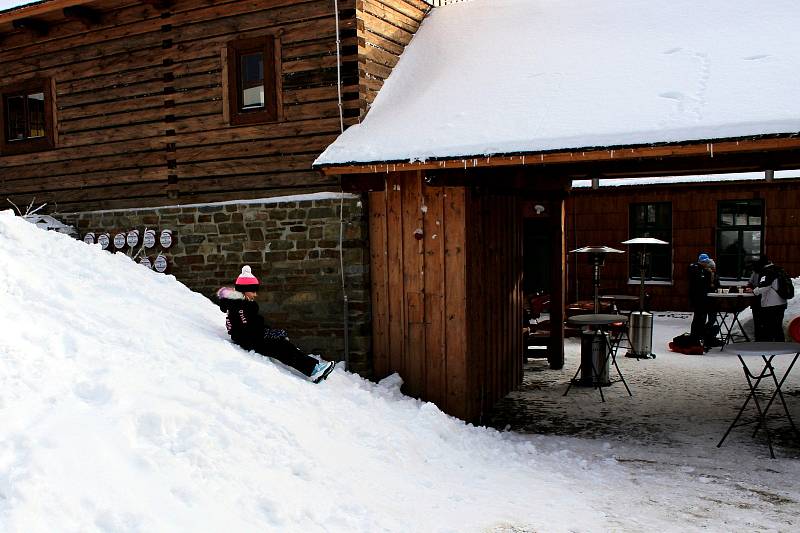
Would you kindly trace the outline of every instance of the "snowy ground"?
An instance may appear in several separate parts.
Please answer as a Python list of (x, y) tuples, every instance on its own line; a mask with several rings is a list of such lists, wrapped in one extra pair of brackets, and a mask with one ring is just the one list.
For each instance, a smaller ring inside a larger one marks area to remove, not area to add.
[[(219, 531), (332, 532), (668, 531), (797, 530), (800, 468), (792, 450), (781, 447), (779, 460), (766, 459), (764, 449), (740, 435), (721, 451), (713, 447), (719, 427), (709, 427), (705, 438), (699, 416), (685, 438), (678, 423), (668, 439), (647, 443), (632, 429), (630, 439), (523, 434), (470, 426), (443, 414), (432, 405), (401, 397), (395, 379), (376, 385), (340, 370), (316, 387), (259, 355), (245, 353), (227, 341), (222, 315), (215, 306), (171, 277), (154, 273), (124, 257), (36, 227), (2, 211), (0, 216), (0, 532), (215, 532)], [(609, 389), (609, 402), (603, 407), (588, 390), (563, 398), (553, 393), (548, 401), (578, 406), (586, 414), (605, 408), (625, 427), (634, 428), (645, 404), (671, 403), (667, 394), (646, 392), (633, 365), (651, 370), (681, 366), (662, 353), (656, 361), (623, 361), (636, 395), (627, 399), (618, 388)], [(722, 422), (731, 415), (742, 387), (731, 368), (729, 399), (708, 410)], [(688, 371), (708, 370), (704, 358), (685, 359)], [(697, 415), (709, 396), (699, 396), (688, 412)]]
[[(746, 427), (734, 429), (721, 448), (715, 447), (746, 397), (747, 388), (738, 358), (713, 349), (701, 357), (668, 352), (666, 342), (689, 328), (691, 313), (656, 313), (654, 333), (655, 360), (638, 360), (621, 357), (617, 360), (634, 396), (629, 397), (620, 382), (604, 389), (607, 401), (603, 404), (596, 389), (572, 388), (566, 397), (562, 396), (579, 363), (580, 340), (567, 338), (565, 368), (551, 371), (544, 359), (529, 359), (522, 389), (511, 394), (492, 411), (490, 424), (524, 434), (532, 441), (597, 456), (610, 455), (623, 469), (612, 474), (598, 468), (597, 475), (608, 480), (609, 506), (624, 514), (618, 521), (619, 529), (646, 531), (652, 515), (637, 516), (638, 509), (645, 508), (666, 520), (671, 516), (674, 522), (667, 530), (757, 531), (791, 531), (800, 528), (800, 443), (792, 436), (786, 419), (772, 421), (778, 459), (770, 459), (763, 432), (754, 439)], [(783, 386), (793, 419), (800, 422), (800, 373), (795, 368)], [(785, 370), (792, 356), (780, 356), (776, 361), (779, 371)], [(751, 330), (749, 311), (741, 314), (746, 329)], [(776, 404), (770, 412), (776, 415), (780, 409)]]

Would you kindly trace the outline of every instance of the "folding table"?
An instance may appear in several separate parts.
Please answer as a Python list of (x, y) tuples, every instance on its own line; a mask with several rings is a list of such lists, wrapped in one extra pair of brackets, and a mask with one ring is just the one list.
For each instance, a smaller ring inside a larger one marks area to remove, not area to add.
[[(741, 363), (748, 386), (750, 392), (735, 418), (716, 447), (720, 447), (734, 427), (756, 423), (756, 427), (753, 433), (753, 438), (763, 425), (771, 457), (775, 458), (766, 416), (776, 397), (780, 399), (781, 405), (795, 435), (800, 442), (800, 434), (791, 417), (784, 397), (781, 388), (800, 355), (800, 344), (796, 343), (766, 342), (747, 342), (723, 347), (723, 351), (736, 354)], [(763, 397), (760, 401), (756, 391), (764, 378), (771, 378), (775, 387), (766, 404), (762, 409)], [(779, 380), (773, 364), (774, 357), (785, 354), (792, 357), (788, 367)], [(755, 419), (740, 422), (740, 418), (752, 399), (758, 413)], [(753, 372), (751, 368), (762, 364), (762, 368), (757, 372)], [(745, 356), (750, 360), (750, 367), (745, 360)]]
[[(719, 338), (722, 343), (722, 350), (727, 344), (737, 342), (737, 339), (744, 339), (745, 342), (750, 342), (750, 339), (743, 327), (739, 319), (740, 313), (751, 305), (756, 295), (749, 293), (708, 293), (707, 295), (714, 306), (716, 317), (716, 321), (719, 327)], [(738, 332), (734, 331), (738, 328)]]

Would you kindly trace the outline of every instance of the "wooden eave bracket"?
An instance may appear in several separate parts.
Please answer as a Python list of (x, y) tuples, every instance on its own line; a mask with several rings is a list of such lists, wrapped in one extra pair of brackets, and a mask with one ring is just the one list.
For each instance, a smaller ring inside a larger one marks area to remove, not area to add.
[(82, 22), (86, 28), (96, 25), (102, 22), (102, 13), (94, 8), (82, 5), (76, 5), (63, 8), (62, 12), (65, 18)]
[(170, 8), (173, 4), (173, 0), (141, 0), (143, 4), (150, 5), (157, 9), (164, 10)]
[(12, 25), (15, 29), (31, 31), (39, 36), (45, 36), (49, 33), (50, 27), (48, 23), (39, 19), (31, 18), (13, 19)]

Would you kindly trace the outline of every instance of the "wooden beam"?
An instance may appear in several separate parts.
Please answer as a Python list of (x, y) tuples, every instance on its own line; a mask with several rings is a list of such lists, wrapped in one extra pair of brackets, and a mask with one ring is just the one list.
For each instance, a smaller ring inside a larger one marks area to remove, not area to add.
[(145, 4), (153, 6), (154, 8), (162, 10), (170, 8), (173, 4), (173, 0), (140, 0)]
[[(792, 135), (752, 139), (726, 139), (679, 144), (670, 144), (651, 146), (625, 147), (539, 153), (532, 153), (513, 155), (486, 156), (480, 155), (435, 160), (430, 158), (424, 162), (378, 162), (333, 166), (317, 165), (326, 174), (384, 173), (424, 169), (433, 170), (464, 170), (487, 167), (529, 166), (536, 167), (586, 163), (609, 162), (660, 158), (661, 160), (694, 157), (698, 165), (704, 161), (707, 168), (723, 167), (718, 163), (723, 155), (752, 153), (757, 152), (790, 152), (800, 150), (800, 137)], [(793, 161), (800, 161), (800, 154), (794, 153)]]
[(41, 37), (42, 36), (46, 36), (49, 32), (50, 27), (48, 23), (42, 20), (34, 18), (13, 19), (12, 26), (17, 29), (30, 31)]
[(82, 5), (77, 5), (73, 6), (69, 6), (62, 9), (62, 12), (66, 19), (80, 21), (87, 29), (102, 22), (102, 13), (94, 8)]

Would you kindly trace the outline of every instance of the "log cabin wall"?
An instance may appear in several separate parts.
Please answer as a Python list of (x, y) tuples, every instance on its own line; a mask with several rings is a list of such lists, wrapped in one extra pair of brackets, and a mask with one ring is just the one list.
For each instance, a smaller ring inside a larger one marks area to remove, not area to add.
[(468, 313), (466, 319), (468, 339), (470, 411), (478, 420), (500, 399), (522, 383), (522, 315), (523, 305), (522, 282), (522, 210), (516, 196), (487, 194), (474, 189), (467, 189), (467, 216), (466, 222), (468, 261), (467, 271)]
[[(652, 307), (657, 310), (688, 310), (688, 295), (687, 267), (702, 250), (716, 255), (717, 206), (720, 200), (762, 199), (764, 203), (764, 251), (775, 263), (784, 267), (793, 276), (800, 276), (800, 258), (795, 250), (800, 238), (800, 180), (785, 179), (772, 181), (690, 184), (608, 187), (596, 189), (573, 189), (567, 204), (567, 248), (572, 249), (591, 244), (603, 244), (625, 250), (620, 243), (629, 238), (629, 206), (633, 203), (670, 202), (672, 208), (673, 282), (665, 285), (647, 285), (647, 292), (652, 293)], [(638, 294), (638, 284), (629, 284), (628, 253), (619, 255), (609, 254), (601, 273), (601, 293), (619, 293)], [(569, 253), (568, 262), (569, 279), (568, 284), (569, 300), (591, 299), (591, 268), (581, 259)]]
[(421, 23), (431, 6), (422, 0), (357, 0), (356, 7), (358, 54), (359, 100), (361, 107), (360, 113), (362, 117), (368, 112), (369, 106), (374, 100), (378, 92), (398, 61), (400, 55), (418, 29)]
[[(45, 37), (29, 31), (2, 29), (4, 36), (0, 49), (0, 68), (5, 86), (37, 76), (53, 80), (57, 135), (54, 150), (0, 157), (0, 193), (24, 204), (33, 196), (42, 201), (57, 202), (59, 211), (81, 211), (102, 208), (136, 207), (260, 197), (336, 188), (336, 181), (310, 169), (312, 161), (339, 133), (334, 12), (332, 0), (290, 0), (234, 1), (178, 0), (159, 10), (149, 3), (102, 0), (87, 4), (99, 14), (99, 20), (88, 27), (79, 20), (53, 20)], [(278, 36), (281, 110), (278, 122), (233, 127), (226, 115), (225, 53), (228, 41), (264, 35)], [(348, 125), (357, 120), (360, 109), (356, 37), (355, 0), (339, 1), (343, 52), (342, 73), (344, 112)]]

